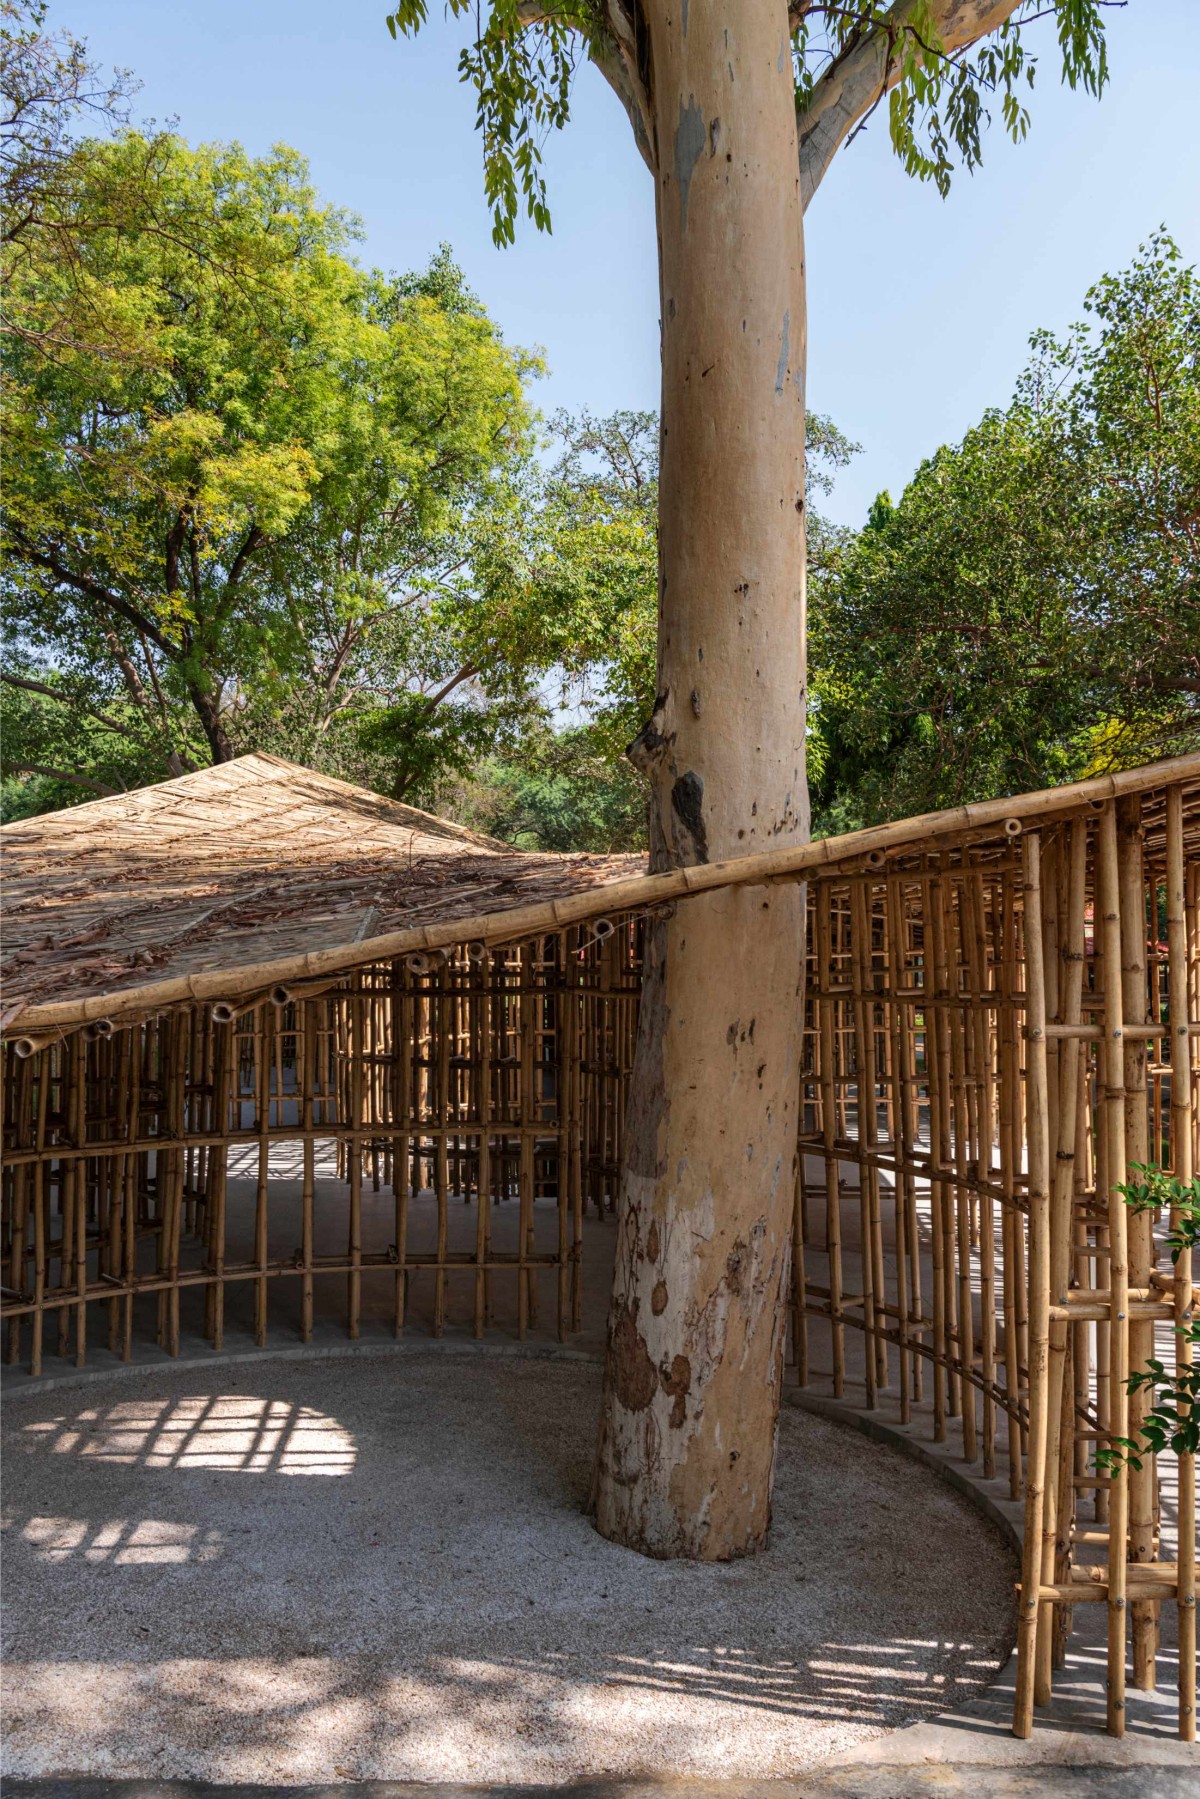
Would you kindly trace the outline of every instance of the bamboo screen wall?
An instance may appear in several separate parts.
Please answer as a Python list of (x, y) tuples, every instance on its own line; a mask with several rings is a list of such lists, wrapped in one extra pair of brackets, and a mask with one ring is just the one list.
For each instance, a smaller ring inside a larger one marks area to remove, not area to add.
[(1161, 1559), (1163, 1482), (1154, 1455), (1100, 1474), (1093, 1453), (1112, 1439), (1137, 1438), (1153, 1395), (1127, 1392), (1127, 1377), (1156, 1355), (1184, 1376), (1194, 1352), (1183, 1330), (1194, 1314), (1190, 1256), (1172, 1265), (1162, 1236), (1170, 1220), (1130, 1211), (1117, 1189), (1132, 1164), (1154, 1164), (1189, 1182), (1197, 1169), (1196, 1035), (1200, 1018), (1200, 855), (1184, 828), (1184, 788), (1080, 807), (1075, 816), (1028, 832), (1013, 818), (1008, 840), (915, 855), (900, 869), (876, 851), (855, 872), (813, 883), (794, 1251), (793, 1357), (801, 1384), (815, 1378), (814, 1338), (836, 1395), (855, 1385), (871, 1407), (884, 1387), (896, 1391), (901, 1422), (927, 1423), (935, 1442), (956, 1436), (964, 1461), (1025, 1497), (1026, 1532), (1019, 1618), (1018, 1734), (1027, 1735), (1062, 1655), (1074, 1605), (1105, 1602), (1108, 1615), (1108, 1729), (1123, 1729), (1128, 1639), (1135, 1685), (1153, 1688), (1161, 1600), (1178, 1602), (1181, 1736), (1195, 1738), (1195, 1481), (1193, 1457), (1178, 1457), (1178, 1560)]
[[(273, 1322), (310, 1342), (318, 1307), (358, 1337), (367, 1301), (400, 1334), (411, 1316), (410, 1289), (422, 1282), (420, 1323), (440, 1336), (450, 1320), (481, 1336), (499, 1308), (523, 1338), (550, 1301), (557, 1336), (579, 1327), (583, 1211), (613, 1208), (638, 994), (639, 930), (605, 922), (492, 951), (480, 943), (368, 965), (325, 991), (281, 988), (252, 1002), (176, 1009), (124, 1030), (78, 1031), (23, 1058), (19, 1039), (7, 1049), (4, 1243), (8, 1358), (41, 1373), (47, 1352), (83, 1367), (91, 1343), (129, 1359), (140, 1340), (177, 1355), (184, 1332), (223, 1348), (229, 1307), (261, 1347)], [(229, 1204), (231, 1180), (254, 1184), (252, 1204)]]
[[(1153, 1685), (1163, 1601), (1178, 1608), (1181, 1736), (1195, 1737), (1195, 1487), (1192, 1457), (1167, 1455), (1097, 1473), (1095, 1451), (1138, 1432), (1150, 1397), (1126, 1383), (1153, 1355), (1188, 1379), (1193, 1294), (1190, 1257), (1170, 1262), (1166, 1218), (1130, 1212), (1117, 1188), (1135, 1162), (1192, 1180), (1200, 1147), (1200, 760), (1185, 763), (886, 828), (745, 862), (632, 880), (575, 904), (572, 923), (505, 944), (500, 913), (484, 939), (375, 960), (328, 980), (168, 1010), (120, 1030), (105, 1021), (8, 1045), (3, 1245), (8, 1354), (38, 1372), (50, 1356), (82, 1363), (92, 1345), (127, 1357), (148, 1340), (173, 1353), (189, 1331), (219, 1347), (228, 1328), (306, 1338), (333, 1314), (353, 1337), (365, 1316), (394, 1328), (570, 1332), (579, 1325), (586, 1214), (612, 1209), (633, 1050), (643, 921), (657, 907), (730, 880), (808, 879), (809, 909), (789, 1378), (875, 1406), (887, 1398), (910, 1427), (955, 1445), (978, 1475), (1004, 1478), (1026, 1510), (1015, 1730), (1027, 1735), (1081, 1603), (1107, 1607), (1109, 1730), (1123, 1730), (1127, 1650), (1137, 1686)], [(227, 1204), (233, 1181), (253, 1183), (253, 1203)]]

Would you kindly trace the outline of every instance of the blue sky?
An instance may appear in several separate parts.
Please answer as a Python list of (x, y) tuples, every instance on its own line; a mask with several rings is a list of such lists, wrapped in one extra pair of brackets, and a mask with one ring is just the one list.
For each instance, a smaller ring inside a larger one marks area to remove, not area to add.
[[(619, 105), (595, 70), (580, 70), (569, 129), (547, 147), (554, 235), (521, 229), (514, 249), (492, 247), (470, 94), (455, 76), (460, 29), (430, 0), (431, 22), (416, 43), (393, 44), (384, 27), (385, 0), (74, 0), (55, 0), (51, 17), (85, 35), (98, 59), (132, 68), (142, 79), (141, 111), (176, 121), (189, 139), (236, 138), (257, 152), (282, 139), (306, 153), (322, 192), (364, 218), (364, 257), (386, 268), (416, 267), (445, 239), (512, 342), (544, 347), (551, 371), (538, 396), (543, 407), (651, 407), (657, 403), (657, 292), (652, 188)], [(1007, 402), (1035, 326), (1063, 327), (1081, 314), (1084, 291), (1099, 274), (1125, 265), (1152, 228), (1165, 222), (1191, 260), (1200, 260), (1200, 134), (1194, 80), (1200, 65), (1200, 6), (1193, 0), (1133, 0), (1108, 16), (1113, 78), (1100, 103), (1059, 86), (1056, 45), (1040, 25), (1043, 54), (1029, 139), (1018, 149), (993, 130), (980, 174), (959, 180), (948, 201), (904, 176), (880, 123), (840, 153), (808, 211), (810, 401), (864, 446), (825, 508), (844, 523), (858, 523), (880, 487), (898, 492), (921, 458), (968, 428), (986, 406)]]

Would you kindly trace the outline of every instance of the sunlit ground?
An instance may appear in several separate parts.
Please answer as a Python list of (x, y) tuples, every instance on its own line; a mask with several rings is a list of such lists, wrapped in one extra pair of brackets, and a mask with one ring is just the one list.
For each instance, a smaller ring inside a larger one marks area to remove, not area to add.
[(561, 1781), (589, 1774), (791, 1774), (883, 1731), (939, 1712), (981, 1691), (1009, 1649), (1013, 1564), (1007, 1549), (963, 1503), (916, 1465), (812, 1417), (784, 1410), (773, 1543), (766, 1555), (722, 1567), (649, 1562), (600, 1540), (583, 1514), (598, 1399), (598, 1370), (588, 1365), (432, 1355), (259, 1363), (202, 1371), (161, 1371), (9, 1402), (6, 1421), (7, 1752), (9, 1769), (278, 1782), (334, 1778)]

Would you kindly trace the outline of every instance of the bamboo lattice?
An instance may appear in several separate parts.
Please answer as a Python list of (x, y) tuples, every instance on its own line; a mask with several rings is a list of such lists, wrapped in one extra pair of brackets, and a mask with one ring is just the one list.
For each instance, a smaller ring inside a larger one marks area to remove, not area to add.
[[(537, 1321), (549, 1280), (558, 1337), (578, 1328), (584, 1209), (613, 1210), (639, 988), (639, 929), (605, 923), (490, 952), (481, 945), (366, 966), (325, 991), (296, 990), (248, 1007), (179, 1008), (111, 1035), (77, 1032), (27, 1058), (6, 1049), (5, 1304), (8, 1356), (40, 1374), (47, 1352), (84, 1366), (91, 1343), (128, 1359), (141, 1339), (177, 1355), (184, 1326), (222, 1348), (229, 1295), (249, 1293), (254, 1341), (265, 1346), (277, 1284), (299, 1288), (299, 1336), (312, 1340), (317, 1289), (353, 1339), (361, 1331), (364, 1279), (386, 1303), (396, 1335), (405, 1329), (412, 1281), (428, 1279), (428, 1324), (440, 1336), (451, 1310), (480, 1337), (494, 1315), (496, 1283), (508, 1282), (519, 1336)], [(230, 1208), (230, 1180), (254, 1181), (253, 1204)]]

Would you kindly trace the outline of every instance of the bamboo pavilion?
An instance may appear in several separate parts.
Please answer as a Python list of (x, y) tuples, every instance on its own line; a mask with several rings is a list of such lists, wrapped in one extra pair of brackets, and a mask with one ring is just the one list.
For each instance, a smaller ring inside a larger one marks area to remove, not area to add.
[[(1167, 1218), (1129, 1209), (1120, 1190), (1135, 1165), (1169, 1170), (1186, 1189), (1200, 1165), (1200, 756), (882, 826), (784, 851), (648, 875), (639, 857), (530, 855), (267, 755), (6, 827), (3, 1298), (7, 1356), (34, 1375), (247, 1333), (260, 1346), (329, 1329), (571, 1335), (581, 1324), (583, 1270), (615, 1209), (644, 939), (663, 911), (731, 883), (806, 882), (808, 921), (788, 1379), (807, 1385), (818, 1365), (869, 1408), (889, 1389), (905, 1423), (960, 1446), (965, 1464), (1025, 1500), (1015, 1731), (1026, 1736), (1063, 1656), (1077, 1605), (1106, 1606), (1109, 1730), (1122, 1732), (1126, 1681), (1153, 1686), (1164, 1603), (1178, 1608), (1181, 1736), (1195, 1739), (1195, 1483), (1193, 1457), (1144, 1454), (1099, 1473), (1095, 1450), (1138, 1435), (1152, 1395), (1128, 1381), (1154, 1357), (1188, 1379), (1193, 1292), (1190, 1254), (1171, 1260)], [(1177, 1548), (1168, 1550), (1165, 1465), (1178, 1463)]]

